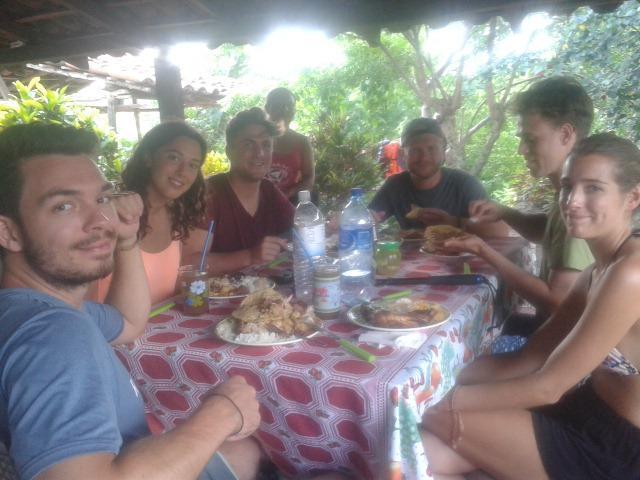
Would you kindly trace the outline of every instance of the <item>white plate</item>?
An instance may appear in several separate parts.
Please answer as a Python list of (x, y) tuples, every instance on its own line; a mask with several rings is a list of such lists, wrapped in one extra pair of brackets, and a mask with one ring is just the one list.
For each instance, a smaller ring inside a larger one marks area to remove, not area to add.
[(247, 282), (246, 284), (249, 290), (249, 292), (241, 294), (225, 296), (218, 296), (210, 294), (208, 298), (211, 300), (227, 300), (234, 299), (243, 298), (256, 291), (255, 283), (259, 278), (263, 278), (266, 280), (266, 284), (264, 288), (272, 288), (276, 285), (274, 281), (268, 278), (263, 277), (249, 276), (242, 276), (243, 281)]
[(379, 327), (370, 324), (361, 314), (359, 305), (350, 308), (347, 312), (347, 318), (357, 325), (367, 329), (379, 331), (392, 332), (408, 332), (419, 331), (436, 327), (446, 323), (451, 317), (450, 311), (445, 307), (434, 302), (428, 302), (443, 309), (448, 314), (444, 320), (428, 325), (418, 327), (402, 328)]
[(442, 255), (429, 252), (422, 247), (418, 250), (423, 254), (442, 261), (449, 261), (454, 260), (469, 259), (474, 256), (472, 253), (464, 252), (452, 255)]
[(320, 332), (316, 331), (304, 337), (287, 337), (279, 340), (275, 340), (262, 343), (251, 342), (247, 341), (237, 340), (236, 335), (232, 332), (234, 319), (229, 317), (219, 322), (215, 327), (215, 334), (221, 339), (232, 344), (244, 346), (273, 346), (286, 345), (300, 342), (316, 335)]

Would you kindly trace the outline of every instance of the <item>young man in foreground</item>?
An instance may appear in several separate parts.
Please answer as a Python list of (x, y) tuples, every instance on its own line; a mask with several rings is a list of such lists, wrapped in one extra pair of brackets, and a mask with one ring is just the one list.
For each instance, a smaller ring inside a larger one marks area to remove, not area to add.
[[(149, 296), (137, 241), (138, 224), (143, 205), (137, 194), (116, 198), (92, 160), (97, 140), (91, 133), (58, 126), (37, 124), (11, 127), (0, 133), (0, 248), (5, 266), (0, 284), (0, 441), (8, 445), (21, 478), (45, 480), (116, 479), (151, 478), (155, 480), (216, 479), (254, 478), (260, 450), (248, 437), (259, 425), (258, 406), (253, 389), (237, 376), (212, 390), (190, 419), (166, 434), (149, 437), (142, 400), (135, 386), (109, 344), (132, 342), (144, 329), (149, 311)], [(108, 306), (83, 301), (89, 283), (114, 271)]]

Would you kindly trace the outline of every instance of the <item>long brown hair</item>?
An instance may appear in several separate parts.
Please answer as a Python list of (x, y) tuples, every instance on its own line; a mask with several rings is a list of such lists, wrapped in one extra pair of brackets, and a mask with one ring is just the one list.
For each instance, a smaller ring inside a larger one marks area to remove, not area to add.
[[(159, 149), (180, 137), (184, 137), (194, 140), (200, 145), (201, 153), (201, 163), (203, 162), (207, 151), (206, 141), (198, 131), (184, 122), (180, 121), (168, 121), (160, 124), (148, 131), (139, 143), (122, 174), (123, 181), (127, 189), (134, 191), (143, 198), (145, 207), (140, 220), (139, 238), (143, 238), (149, 231), (148, 219), (147, 188), (151, 179), (151, 169), (146, 162), (147, 158), (152, 158)], [(205, 186), (202, 172), (199, 170), (196, 179), (190, 188), (182, 195), (168, 206), (172, 220), (171, 230), (173, 240), (183, 240), (189, 237), (189, 230), (200, 225), (203, 220), (205, 210), (204, 193)]]

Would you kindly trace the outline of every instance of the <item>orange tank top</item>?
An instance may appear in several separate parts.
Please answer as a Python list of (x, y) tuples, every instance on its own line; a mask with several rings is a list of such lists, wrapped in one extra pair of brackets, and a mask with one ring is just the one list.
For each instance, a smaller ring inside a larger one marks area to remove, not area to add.
[[(156, 253), (148, 253), (141, 250), (142, 258), (150, 291), (151, 303), (152, 305), (160, 302), (174, 295), (176, 291), (176, 285), (180, 263), (181, 249), (179, 240), (175, 240), (163, 251)], [(103, 302), (109, 289), (111, 281), (111, 274), (109, 276), (98, 281), (97, 288), (98, 301)]]

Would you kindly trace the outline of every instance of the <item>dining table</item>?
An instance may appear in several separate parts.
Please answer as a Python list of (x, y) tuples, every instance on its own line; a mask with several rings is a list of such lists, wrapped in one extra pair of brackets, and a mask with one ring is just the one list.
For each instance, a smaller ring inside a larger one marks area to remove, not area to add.
[[(467, 285), (383, 285), (374, 287), (372, 294), (376, 298), (410, 289), (411, 299), (422, 299), (441, 304), (451, 313), (450, 318), (440, 325), (407, 334), (370, 330), (349, 320), (345, 308), (337, 318), (323, 321), (323, 330), (298, 342), (282, 345), (236, 345), (216, 336), (215, 327), (239, 306), (241, 299), (210, 300), (208, 313), (198, 316), (187, 316), (176, 306), (150, 319), (143, 335), (133, 343), (116, 348), (116, 353), (127, 368), (144, 398), (150, 425), (155, 432), (167, 431), (189, 417), (212, 388), (232, 376), (240, 375), (255, 388), (260, 406), (261, 422), (255, 437), (274, 464), (287, 478), (306, 478), (327, 471), (343, 472), (360, 479), (431, 479), (431, 475), (420, 437), (421, 416), (426, 408), (443, 397), (452, 386), (461, 367), (489, 349), (491, 342), (497, 337), (504, 308), (497, 310), (496, 305), (509, 305), (513, 295), (502, 287), (495, 271), (479, 257), (442, 257), (421, 253), (419, 243), (405, 242), (402, 246), (402, 263), (393, 278), (438, 278), (442, 275), (470, 273), (481, 276), (487, 282)], [(491, 246), (521, 265), (530, 261), (528, 243), (517, 236), (488, 240)], [(340, 347), (339, 339), (348, 340), (376, 357), (373, 361), (367, 361)], [(278, 285), (282, 294), (291, 294), (292, 285)]]

